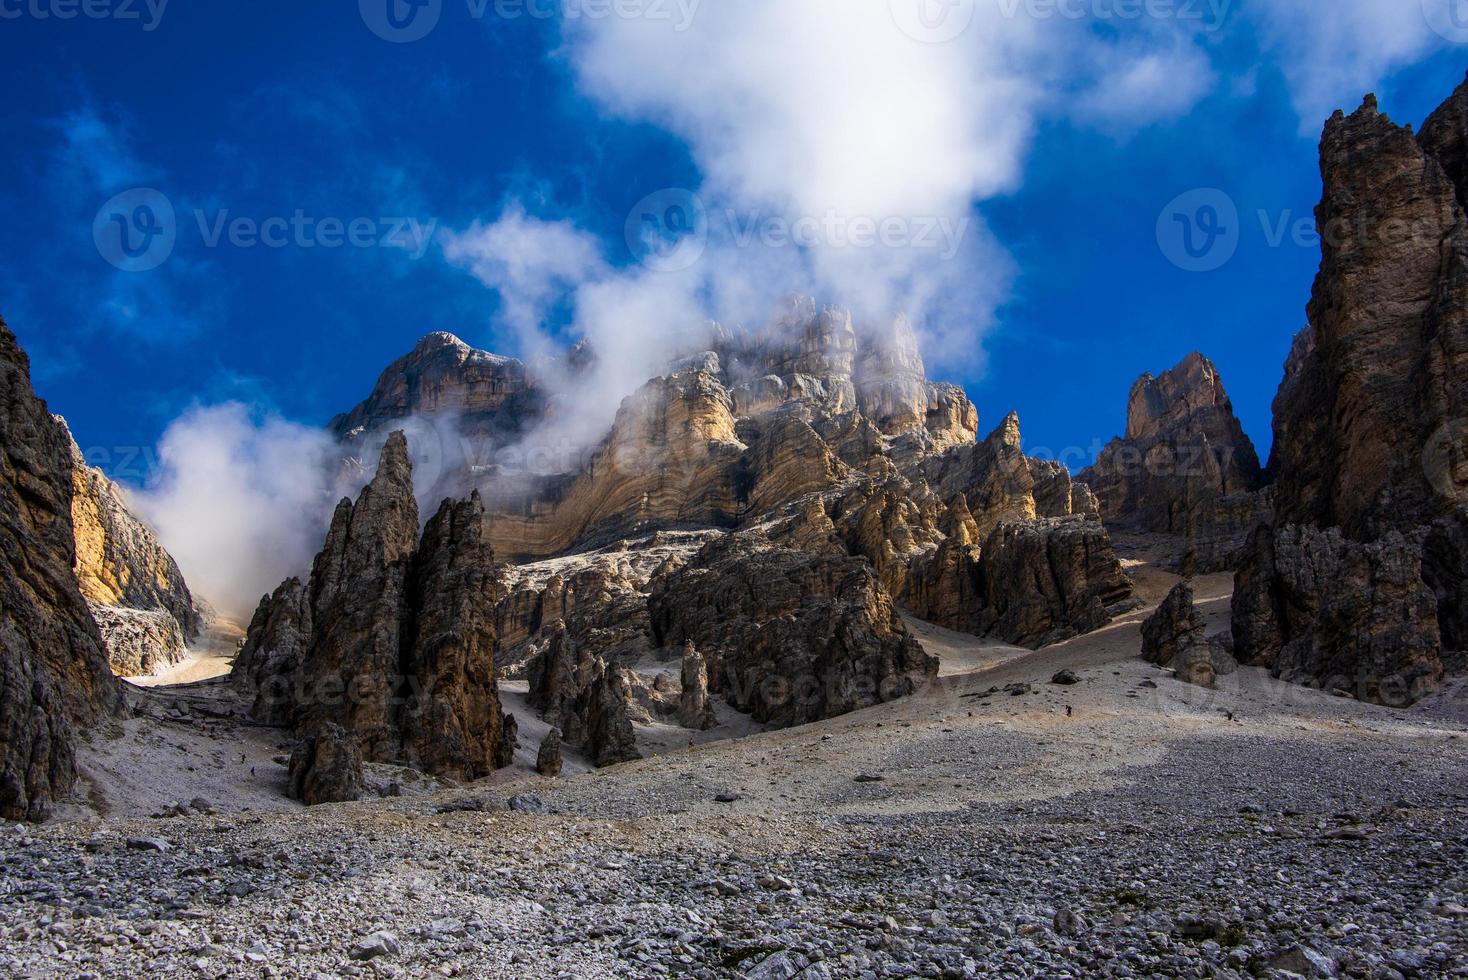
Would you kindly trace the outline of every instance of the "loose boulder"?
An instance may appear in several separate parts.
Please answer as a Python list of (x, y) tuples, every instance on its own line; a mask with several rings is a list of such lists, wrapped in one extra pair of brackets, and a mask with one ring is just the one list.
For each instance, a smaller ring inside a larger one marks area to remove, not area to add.
[(289, 764), (289, 797), (310, 806), (332, 803), (354, 802), (361, 797), (363, 789), (363, 755), (353, 738), (338, 725), (327, 723), (314, 735), (303, 740), (292, 753)]

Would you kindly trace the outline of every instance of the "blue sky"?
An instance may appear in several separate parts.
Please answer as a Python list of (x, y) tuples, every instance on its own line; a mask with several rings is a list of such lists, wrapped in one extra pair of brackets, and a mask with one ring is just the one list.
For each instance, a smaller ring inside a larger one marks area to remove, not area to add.
[[(362, 399), (383, 367), (430, 330), (448, 329), (487, 349), (520, 354), (567, 335), (624, 330), (635, 348), (663, 314), (687, 315), (691, 295), (713, 312), (760, 320), (769, 304), (749, 283), (808, 284), (824, 301), (874, 305), (902, 296), (933, 340), (929, 373), (966, 385), (989, 427), (1017, 408), (1031, 449), (1066, 450), (1076, 464), (1122, 427), (1129, 384), (1199, 348), (1218, 363), (1248, 432), (1266, 446), (1271, 403), (1291, 337), (1301, 326), (1319, 252), (1270, 229), (1309, 217), (1320, 193), (1315, 142), (1329, 107), (1355, 108), (1369, 88), (1396, 121), (1417, 123), (1464, 78), (1468, 49), (1434, 26), (1433, 0), (1333, 3), (1235, 1), (1215, 25), (1173, 15), (1118, 19), (1108, 0), (1082, 3), (1080, 19), (1058, 19), (1022, 0), (975, 0), (1012, 13), (998, 22), (985, 10), (954, 40), (904, 37), (900, 10), (849, 27), (828, 0), (733, 8), (724, 0), (666, 0), (671, 18), (692, 4), (692, 25), (531, 16), (447, 0), (424, 39), (394, 44), (373, 32), (373, 2), (148, 5), (95, 0), (94, 15), (62, 19), (68, 0), (0, 0), (0, 45), (10, 177), (0, 189), (0, 309), (31, 354), (37, 386), (100, 463), (129, 479), (147, 479), (132, 447), (154, 447), (169, 424), (195, 406), (231, 402), (313, 426)], [(820, 214), (824, 193), (863, 217), (970, 221), (961, 249), (832, 260), (785, 247), (751, 259), (717, 229), (699, 268), (736, 258), (750, 267), (734, 286), (712, 271), (692, 287), (670, 289), (624, 230), (637, 203), (665, 188), (686, 188), (723, 224)], [(1229, 260), (1206, 272), (1181, 269), (1158, 238), (1170, 201), (1201, 188), (1218, 189), (1238, 213)], [(117, 213), (132, 221), (139, 187), (158, 190), (175, 212), (171, 250), (157, 268), (128, 272), (99, 244)], [(282, 247), (260, 244), (236, 219), (274, 224)], [(657, 21), (664, 0), (636, 0), (642, 21)]]

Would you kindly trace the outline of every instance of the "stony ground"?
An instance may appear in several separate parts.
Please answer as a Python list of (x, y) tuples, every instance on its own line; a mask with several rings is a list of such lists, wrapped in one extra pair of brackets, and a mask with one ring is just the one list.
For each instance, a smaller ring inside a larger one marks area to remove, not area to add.
[[(1189, 687), (1135, 658), (1139, 614), (1089, 637), (1032, 656), (975, 645), (972, 672), (950, 674), (923, 695), (817, 726), (688, 748), (671, 755), (556, 781), (529, 779), (315, 810), (240, 811), (234, 799), (182, 812), (0, 829), (0, 976), (231, 977), (627, 977), (1285, 976), (1468, 977), (1468, 728), (1440, 712), (1396, 713), (1277, 683), (1252, 669), (1224, 678), (1217, 693)], [(1209, 618), (1226, 621), (1227, 579), (1197, 583)], [(1049, 683), (1060, 668), (1076, 671), (1078, 685)], [(1153, 598), (1167, 578), (1141, 579)]]

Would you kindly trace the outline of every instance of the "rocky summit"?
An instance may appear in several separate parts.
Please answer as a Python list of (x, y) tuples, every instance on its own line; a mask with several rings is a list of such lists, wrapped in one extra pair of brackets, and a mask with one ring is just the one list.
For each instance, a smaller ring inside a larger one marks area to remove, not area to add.
[(1268, 516), (1270, 496), (1260, 493), (1264, 481), (1258, 455), (1236, 416), (1216, 366), (1200, 353), (1194, 353), (1160, 376), (1144, 375), (1133, 387), (1129, 398), (1126, 435), (1109, 443), (1092, 466), (1077, 476), (1095, 492), (1104, 518), (1114, 526), (1184, 538), (1181, 566), (1189, 572), (1211, 572), (1233, 567), (1250, 530)]
[(1234, 635), (1240, 659), (1285, 676), (1388, 704), (1409, 704), (1439, 689), (1450, 664), (1461, 671), (1467, 644), (1464, 583), (1468, 578), (1468, 494), (1463, 472), (1465, 415), (1468, 411), (1468, 320), (1463, 268), (1468, 233), (1462, 180), (1467, 82), (1415, 134), (1382, 114), (1373, 96), (1349, 116), (1339, 112), (1327, 123), (1320, 150), (1324, 193), (1317, 217), (1327, 233), (1306, 328), (1293, 345), (1275, 404), (1275, 448), (1270, 467), (1275, 518), (1253, 537), (1244, 557), (1234, 598)]

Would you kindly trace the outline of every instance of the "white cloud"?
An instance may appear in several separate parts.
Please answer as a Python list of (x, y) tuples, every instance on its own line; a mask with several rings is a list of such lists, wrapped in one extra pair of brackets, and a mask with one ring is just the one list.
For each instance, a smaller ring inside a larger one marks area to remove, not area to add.
[(488, 225), (477, 222), (462, 233), (445, 232), (441, 239), (446, 260), (469, 270), (477, 278), (500, 294), (502, 322), (515, 332), (522, 353), (532, 357), (550, 354), (542, 327), (551, 306), (567, 294), (575, 291), (582, 283), (605, 275), (607, 270), (597, 240), (568, 222), (550, 222), (528, 217), (522, 205), (512, 201), (498, 220)]
[(270, 416), (261, 416), (238, 402), (192, 409), (170, 425), (158, 446), (158, 471), (145, 487), (131, 491), (138, 513), (156, 529), (162, 542), (179, 564), (189, 585), (228, 616), (247, 618), (260, 598), (287, 577), (308, 572), (311, 560), (321, 543), (334, 499), (330, 476), (339, 453), (327, 433)]
[(943, 213), (1015, 186), (1032, 128), (1035, 104), (1045, 96), (1013, 63), (1044, 36), (1037, 22), (1000, 17), (995, 6), (980, 4), (979, 18), (958, 41), (937, 45), (920, 43), (898, 29), (887, 0), (747, 0), (701, 5), (689, 31), (675, 33), (667, 23), (643, 18), (610, 18), (567, 23), (567, 52), (583, 93), (621, 117), (658, 122), (687, 140), (711, 188), (745, 204), (781, 205), (798, 214), (840, 213), (873, 217)]
[[(1211, 61), (1219, 31), (1242, 25), (1277, 53), (1307, 127), (1319, 126), (1324, 102), (1357, 97), (1386, 71), (1432, 46), (1424, 21), (1393, 3), (1345, 0), (1324, 11), (1311, 0), (1288, 0), (1248, 9), (1225, 0), (1204, 4), (1201, 15), (1120, 19), (1113, 4), (1039, 4), (1016, 0), (976, 0), (939, 9), (973, 13), (972, 23), (946, 43), (925, 43), (900, 26), (890, 0), (742, 0), (698, 5), (691, 23), (644, 17), (583, 18), (562, 23), (562, 52), (583, 95), (613, 117), (661, 126), (686, 142), (701, 177), (693, 191), (707, 216), (696, 261), (641, 267), (627, 262), (620, 242), (603, 244), (571, 223), (540, 221), (515, 202), (496, 221), (447, 238), (445, 254), (500, 293), (502, 319), (530, 355), (544, 353), (546, 312), (568, 302), (578, 330), (602, 357), (595, 377), (566, 386), (557, 423), (572, 441), (599, 435), (622, 397), (657, 371), (669, 352), (690, 344), (706, 319), (759, 324), (786, 293), (808, 293), (852, 308), (860, 324), (907, 312), (917, 324), (932, 362), (974, 373), (983, 362), (983, 344), (1017, 271), (981, 217), (985, 202), (1020, 188), (1034, 131), (1055, 118), (1123, 138), (1143, 127), (1180, 118), (1218, 87), (1220, 70)], [(853, 226), (895, 222), (906, 234), (899, 242), (854, 243)], [(914, 242), (930, 224), (949, 230), (938, 249)], [(817, 230), (806, 239), (790, 233), (804, 224)]]
[(1288, 83), (1303, 135), (1317, 135), (1323, 123), (1338, 108), (1353, 110), (1366, 92), (1374, 91), (1391, 72), (1432, 52), (1447, 42), (1429, 26), (1428, 14), (1440, 6), (1445, 13), (1454, 0), (1373, 0), (1271, 0), (1250, 11), (1257, 21), (1261, 45), (1272, 55)]
[(1113, 46), (1092, 52), (1098, 60), (1092, 67), (1092, 79), (1077, 101), (1074, 119), (1124, 136), (1150, 122), (1178, 117), (1186, 113), (1214, 88), (1216, 77), (1206, 54), (1184, 37), (1174, 34), (1163, 47), (1152, 42), (1138, 47), (1130, 44)]
[(1190, 25), (1156, 24), (1122, 41), (1074, 20), (1028, 16), (1011, 5), (980, 1), (966, 30), (948, 44), (925, 43), (900, 27), (889, 0), (745, 0), (699, 5), (691, 23), (644, 17), (586, 18), (563, 23), (563, 52), (583, 94), (614, 117), (660, 125), (686, 141), (701, 174), (700, 184), (671, 198), (697, 200), (708, 220), (698, 233), (696, 261), (628, 265), (622, 243), (600, 249), (593, 237), (567, 223), (536, 220), (516, 201), (495, 222), (446, 237), (445, 258), (468, 269), (500, 295), (500, 319), (531, 356), (545, 352), (545, 314), (559, 303), (570, 302), (577, 332), (589, 339), (600, 360), (595, 375), (565, 386), (556, 425), (570, 442), (600, 436), (621, 398), (658, 371), (670, 353), (690, 346), (708, 319), (760, 326), (785, 295), (804, 292), (849, 307), (866, 325), (905, 312), (917, 323), (933, 363), (975, 370), (1016, 270), (975, 209), (985, 201), (1019, 188), (1033, 131), (1044, 116), (1070, 117), (1078, 98), (1090, 113), (1077, 121), (1119, 131), (1184, 113), (1205, 93), (1213, 78)]

